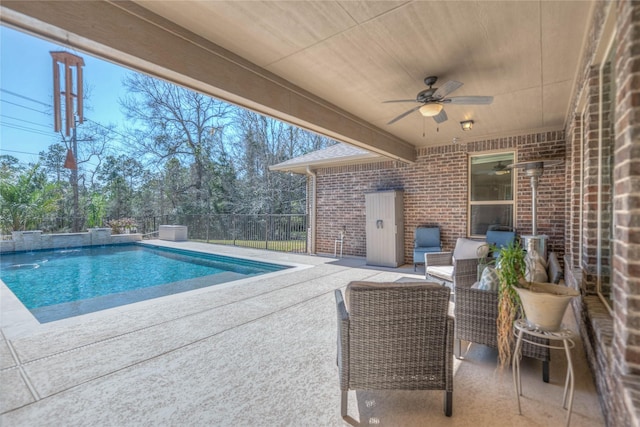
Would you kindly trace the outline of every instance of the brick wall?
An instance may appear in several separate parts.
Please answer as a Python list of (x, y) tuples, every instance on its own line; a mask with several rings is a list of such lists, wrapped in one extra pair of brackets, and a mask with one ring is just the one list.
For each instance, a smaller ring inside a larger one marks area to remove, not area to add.
[[(539, 179), (537, 194), (537, 224), (538, 234), (545, 234), (549, 236), (548, 246), (549, 250), (557, 252), (561, 259), (564, 254), (564, 245), (566, 205), (566, 187), (565, 172), (566, 164), (545, 168), (543, 175)], [(563, 132), (548, 132), (542, 134), (528, 135), (517, 139), (515, 145), (518, 150), (518, 161), (522, 161), (538, 159), (565, 159), (566, 145)], [(520, 172), (517, 183), (517, 214), (516, 228), (520, 234), (531, 234), (532, 230), (532, 202), (530, 178)]]
[(640, 326), (639, 320), (640, 316), (640, 233), (640, 2), (622, 1), (617, 4), (617, 23), (616, 84), (617, 88), (616, 101), (614, 184), (615, 188), (614, 214), (616, 219), (614, 247), (615, 258), (613, 266), (614, 318), (613, 354), (614, 358), (613, 376), (615, 380), (614, 397), (616, 422), (632, 425), (639, 425), (640, 398), (637, 391), (640, 387)]
[[(423, 225), (440, 225), (444, 250), (452, 250), (458, 237), (467, 236), (468, 194), (468, 155), (494, 151), (517, 151), (517, 161), (523, 161), (544, 158), (564, 159), (566, 146), (563, 132), (548, 132), (539, 134), (510, 137), (418, 149), (416, 164), (408, 165), (397, 162), (382, 162), (373, 164), (319, 169), (317, 173), (317, 245), (315, 250), (319, 253), (332, 253), (335, 239), (343, 228), (346, 232), (344, 254), (356, 256), (366, 256), (364, 193), (373, 191), (395, 189), (404, 189), (405, 263), (412, 263), (413, 234), (416, 227)], [(549, 235), (549, 248), (559, 252), (561, 260), (564, 251), (565, 209), (565, 166), (561, 165), (546, 169), (539, 182), (537, 211), (538, 233)], [(531, 187), (529, 178), (518, 173), (516, 193), (516, 227), (521, 234), (531, 234)]]
[(344, 255), (365, 256), (366, 251), (365, 228), (365, 193), (378, 190), (399, 189), (403, 188), (401, 177), (404, 167), (396, 162), (383, 162), (373, 164), (359, 165), (322, 169), (317, 170), (317, 218), (316, 253), (333, 253), (335, 240), (339, 235), (341, 230), (345, 232), (343, 251)]
[[(572, 109), (573, 119), (567, 130), (567, 157), (575, 170), (567, 172), (567, 187), (571, 190), (568, 211), (583, 216), (582, 224), (575, 225), (575, 220), (568, 219), (567, 236), (566, 276), (568, 285), (580, 289), (582, 296), (572, 304), (579, 323), (580, 332), (608, 426), (623, 426), (640, 425), (640, 322), (640, 241), (640, 48), (640, 2), (622, 0), (614, 3), (598, 2), (583, 58), (583, 72), (579, 80)], [(607, 11), (610, 6), (615, 18), (615, 70), (610, 76), (605, 68), (605, 81), (614, 78), (616, 93), (603, 93), (603, 128), (602, 139), (598, 134), (599, 120), (599, 73), (601, 60), (597, 51), (608, 45), (610, 34), (603, 34)], [(611, 286), (614, 298), (611, 313), (595, 293), (597, 274), (596, 268), (598, 223), (603, 227), (601, 251), (603, 266), (603, 281), (607, 282), (611, 271)], [(613, 236), (607, 232), (611, 219), (606, 213), (613, 188), (613, 211), (615, 227)], [(613, 153), (613, 179), (607, 162), (598, 165), (598, 143), (605, 158)], [(598, 176), (602, 176), (601, 193), (605, 214), (597, 217)], [(608, 131), (611, 127), (606, 115), (615, 99), (614, 132), (612, 136)], [(581, 165), (584, 182), (580, 182), (576, 164)], [(613, 240), (613, 252), (609, 251), (609, 240)], [(581, 94), (586, 104), (579, 107)], [(576, 245), (582, 238), (582, 246)]]

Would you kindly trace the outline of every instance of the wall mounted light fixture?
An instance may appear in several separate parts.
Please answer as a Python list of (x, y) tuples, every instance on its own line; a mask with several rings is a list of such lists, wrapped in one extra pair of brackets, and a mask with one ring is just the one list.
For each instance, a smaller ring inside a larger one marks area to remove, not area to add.
[(468, 131), (472, 129), (474, 122), (473, 120), (466, 120), (468, 121), (464, 121), (460, 122), (461, 127), (463, 131)]

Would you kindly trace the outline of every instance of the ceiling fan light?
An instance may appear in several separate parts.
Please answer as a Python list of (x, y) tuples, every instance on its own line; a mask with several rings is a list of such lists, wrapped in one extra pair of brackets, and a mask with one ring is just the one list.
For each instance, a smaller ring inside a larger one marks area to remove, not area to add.
[(472, 129), (474, 122), (473, 120), (466, 120), (468, 121), (464, 121), (460, 122), (461, 127), (463, 131), (468, 131)]
[(443, 107), (441, 104), (431, 103), (433, 104), (426, 104), (422, 106), (419, 110), (421, 114), (425, 117), (432, 117), (437, 115), (442, 111)]

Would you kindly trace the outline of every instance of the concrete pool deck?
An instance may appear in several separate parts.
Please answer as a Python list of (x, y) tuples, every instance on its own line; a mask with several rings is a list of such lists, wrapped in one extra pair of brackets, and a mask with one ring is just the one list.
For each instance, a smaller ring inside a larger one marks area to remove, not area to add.
[[(258, 425), (332, 426), (348, 425), (405, 426), (494, 426), (498, 425), (537, 426), (564, 425), (566, 412), (561, 405), (566, 364), (563, 352), (552, 350), (551, 381), (547, 385), (540, 380), (540, 362), (523, 359), (522, 415), (518, 415), (510, 371), (496, 372), (496, 351), (472, 344), (464, 360), (455, 360), (453, 417), (445, 417), (442, 410), (443, 391), (350, 391), (348, 420), (340, 418), (340, 394), (336, 362), (336, 314), (333, 290), (345, 287), (351, 280), (394, 281), (404, 277), (423, 278), (413, 273), (413, 267), (393, 269), (367, 267), (363, 259), (309, 256), (187, 242), (149, 241), (154, 244), (248, 258), (291, 265), (291, 269), (39, 325), (1, 284), (0, 396), (0, 426), (74, 426), (183, 425), (249, 426)], [(577, 341), (572, 357), (576, 374), (575, 396), (571, 421), (574, 426), (603, 426), (604, 422), (591, 374), (586, 363), (581, 341)], [(569, 312), (566, 321), (575, 329), (575, 322)]]

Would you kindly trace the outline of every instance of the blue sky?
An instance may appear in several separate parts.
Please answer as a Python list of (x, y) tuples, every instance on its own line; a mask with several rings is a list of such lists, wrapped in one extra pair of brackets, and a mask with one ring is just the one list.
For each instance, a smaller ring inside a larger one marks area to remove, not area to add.
[(49, 145), (62, 141), (60, 136), (53, 131), (53, 69), (50, 51), (67, 51), (84, 58), (84, 86), (89, 92), (89, 97), (85, 102), (84, 116), (103, 125), (112, 124), (122, 127), (123, 119), (117, 100), (125, 95), (121, 84), (122, 78), (130, 71), (124, 68), (85, 54), (0, 25), (0, 154), (13, 156), (24, 162), (37, 162), (38, 152), (46, 150)]

